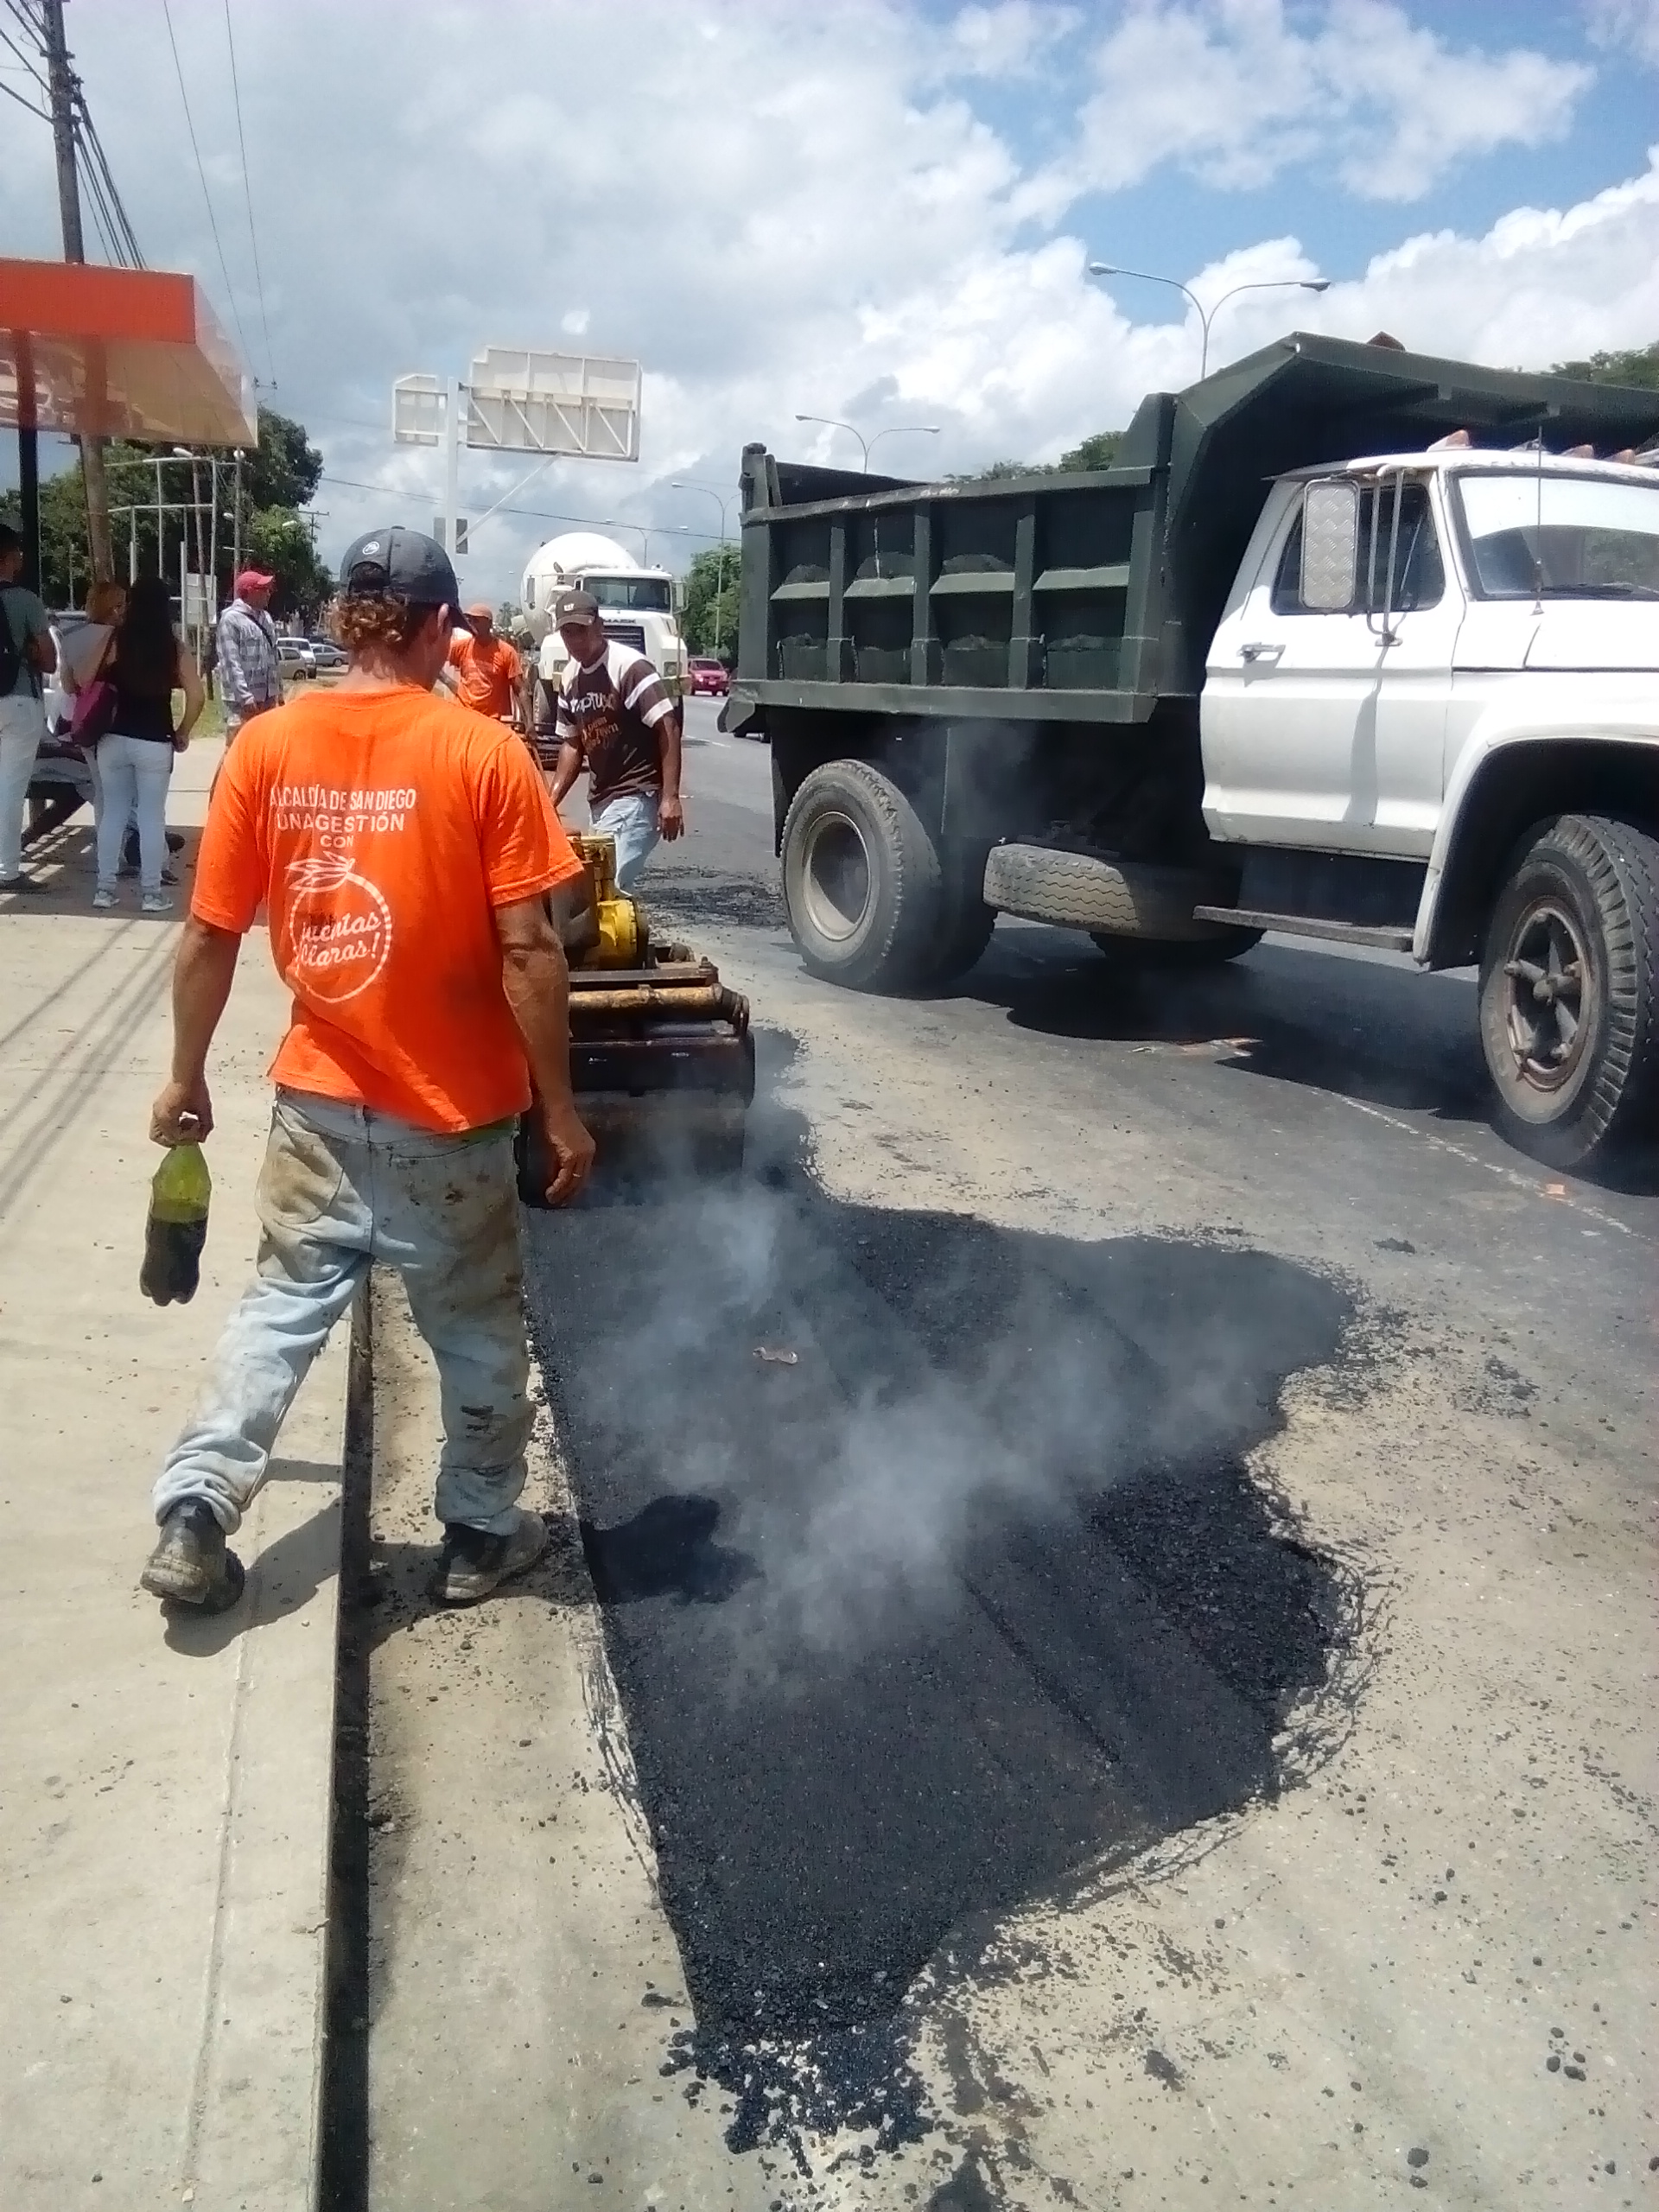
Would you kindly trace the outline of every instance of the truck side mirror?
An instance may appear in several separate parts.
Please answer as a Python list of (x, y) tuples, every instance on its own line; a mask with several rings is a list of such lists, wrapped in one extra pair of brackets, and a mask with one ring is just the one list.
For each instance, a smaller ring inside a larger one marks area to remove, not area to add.
[(1308, 611), (1348, 612), (1355, 601), (1358, 543), (1358, 493), (1352, 482), (1332, 480), (1308, 484), (1304, 498), (1300, 599)]

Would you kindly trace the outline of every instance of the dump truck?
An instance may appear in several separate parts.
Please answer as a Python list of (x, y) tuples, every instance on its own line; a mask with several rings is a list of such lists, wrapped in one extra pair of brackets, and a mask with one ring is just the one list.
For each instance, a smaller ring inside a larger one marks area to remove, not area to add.
[(1088, 931), (1108, 958), (1158, 974), (1235, 958), (1271, 931), (1408, 953), (1425, 969), (1478, 966), (1478, 1022), (1504, 1134), (1564, 1168), (1653, 1126), (1659, 1077), (1659, 474), (1644, 449), (1659, 432), (1659, 393), (1485, 368), (1382, 346), (1294, 334), (1179, 392), (1144, 399), (1109, 469), (924, 484), (798, 465), (744, 448), (740, 654), (722, 726), (769, 740), (784, 898), (795, 944), (814, 975), (865, 990), (934, 988), (972, 966), (1001, 912)]

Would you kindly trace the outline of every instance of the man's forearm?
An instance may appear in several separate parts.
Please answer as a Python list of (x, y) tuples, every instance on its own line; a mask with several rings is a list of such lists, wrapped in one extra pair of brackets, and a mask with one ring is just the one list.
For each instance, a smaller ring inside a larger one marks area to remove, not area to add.
[(550, 786), (551, 798), (556, 809), (574, 785), (581, 768), (582, 756), (575, 747), (567, 745), (561, 747), (556, 767)]
[(546, 942), (532, 946), (505, 946), (502, 971), (504, 992), (524, 1042), (534, 1086), (544, 1103), (568, 1107), (573, 1104), (570, 1076), (569, 1011), (569, 971), (562, 947), (550, 928)]
[(230, 994), (242, 942), (239, 935), (212, 928), (192, 918), (186, 923), (175, 960), (173, 980), (174, 1038), (172, 1074), (174, 1082), (190, 1085), (204, 1076), (207, 1052)]
[(676, 709), (664, 717), (661, 724), (660, 758), (663, 781), (662, 788), (664, 798), (677, 799), (680, 795), (682, 751), (682, 732), (679, 709)]

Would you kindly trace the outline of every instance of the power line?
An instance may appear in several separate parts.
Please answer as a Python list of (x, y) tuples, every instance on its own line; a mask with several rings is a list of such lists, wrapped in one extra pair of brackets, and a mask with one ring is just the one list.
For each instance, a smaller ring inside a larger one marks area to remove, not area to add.
[(245, 358), (249, 352), (217, 225), (188, 99), (170, 12), (169, 0), (162, 0), (162, 10), (168, 30), (188, 133), (229, 304)]
[(225, 0), (225, 20), (229, 52), (234, 107), (257, 298), (272, 385), (276, 385), (276, 374), (257, 238), (245, 137), (230, 3), (230, 0)]
[(111, 258), (139, 270), (147, 266), (113, 178), (106, 156), (89, 112), (80, 82), (78, 77), (73, 81), (75, 132), (78, 144), (87, 157), (87, 175), (95, 196), (101, 199), (110, 218), (116, 249)]
[[(575, 523), (592, 527), (620, 527), (662, 535), (677, 535), (717, 542), (718, 534), (710, 531), (701, 531), (685, 526), (650, 524), (627, 518), (595, 517), (504, 505), (493, 512), (524, 518)], [(333, 482), (342, 486), (372, 492), (405, 501), (420, 499), (428, 495), (408, 487), (346, 478), (325, 470), (318, 480)]]
[(29, 112), (41, 119), (49, 123), (51, 119), (48, 111), (32, 103), (26, 97), (0, 80), (0, 92), (14, 100)]

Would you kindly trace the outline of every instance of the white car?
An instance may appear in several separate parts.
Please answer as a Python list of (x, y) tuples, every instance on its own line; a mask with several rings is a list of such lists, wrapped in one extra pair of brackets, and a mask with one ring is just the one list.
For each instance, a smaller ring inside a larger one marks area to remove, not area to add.
[(282, 636), (276, 640), (280, 671), (286, 676), (315, 678), (319, 671), (316, 656), (308, 640), (300, 637)]

